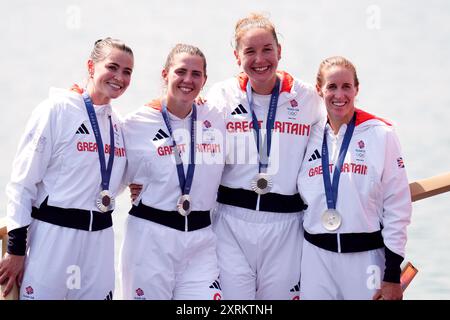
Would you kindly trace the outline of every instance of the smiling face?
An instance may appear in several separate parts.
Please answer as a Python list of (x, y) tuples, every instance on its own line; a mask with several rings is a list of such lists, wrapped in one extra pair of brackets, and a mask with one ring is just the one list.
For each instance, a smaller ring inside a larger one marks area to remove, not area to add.
[(111, 99), (117, 98), (124, 93), (130, 84), (134, 61), (133, 56), (126, 52), (115, 48), (111, 48), (109, 54), (107, 54), (103, 60), (96, 62), (92, 60), (88, 60), (88, 67), (90, 78), (87, 89), (90, 96), (94, 104), (101, 105), (109, 103)]
[(170, 65), (168, 68), (163, 69), (162, 74), (164, 80), (167, 86), (167, 102), (168, 106), (185, 106), (190, 108), (206, 81), (205, 67), (204, 60), (201, 56), (189, 54), (189, 53), (182, 52), (174, 55)]
[(252, 87), (255, 92), (261, 94), (270, 94), (273, 87), (276, 81), (276, 72), (281, 55), (281, 47), (277, 42), (273, 35), (269, 30), (262, 28), (250, 28), (239, 39), (238, 47), (234, 52), (238, 65), (242, 67), (243, 71), (249, 76)]
[(355, 84), (355, 74), (350, 70), (342, 66), (335, 65), (321, 70), (323, 82), (321, 87), (317, 86), (317, 91), (324, 100), (326, 107), (329, 120), (334, 131), (337, 132), (342, 124), (349, 123), (353, 115), (355, 109), (354, 102), (356, 96), (358, 92), (358, 88)]

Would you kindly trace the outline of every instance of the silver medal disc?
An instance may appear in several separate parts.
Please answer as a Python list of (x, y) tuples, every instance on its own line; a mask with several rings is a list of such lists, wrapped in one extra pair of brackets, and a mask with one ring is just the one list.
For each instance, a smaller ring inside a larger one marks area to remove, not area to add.
[(177, 206), (178, 211), (182, 216), (186, 216), (190, 214), (191, 210), (191, 205), (190, 196), (186, 194), (180, 197), (178, 201)]
[(340, 226), (342, 222), (342, 218), (338, 211), (334, 209), (327, 209), (322, 215), (322, 223), (325, 229), (329, 230), (327, 231), (332, 231), (337, 230)]
[(254, 191), (258, 194), (265, 194), (269, 192), (272, 188), (273, 185), (271, 176), (265, 173), (258, 173), (255, 177), (251, 183), (251, 187), (253, 191)]
[(113, 210), (115, 201), (111, 194), (110, 194), (109, 190), (104, 190), (102, 191), (101, 191), (96, 201), (97, 208), (102, 212), (105, 212)]

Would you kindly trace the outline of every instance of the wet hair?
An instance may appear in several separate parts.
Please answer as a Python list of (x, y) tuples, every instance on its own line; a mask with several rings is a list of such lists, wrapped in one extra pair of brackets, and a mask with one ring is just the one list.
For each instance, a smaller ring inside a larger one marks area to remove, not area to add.
[(255, 28), (260, 28), (265, 29), (271, 33), (277, 45), (279, 44), (277, 35), (274, 24), (265, 16), (263, 14), (255, 13), (251, 13), (246, 17), (241, 19), (237, 22), (235, 27), (234, 44), (234, 48), (237, 50), (239, 47), (240, 40), (245, 33), (249, 30)]
[(357, 75), (356, 70), (353, 64), (347, 59), (341, 56), (334, 56), (326, 59), (322, 61), (319, 67), (319, 68), (316, 79), (316, 83), (319, 88), (323, 88), (322, 87), (324, 83), (323, 74), (325, 70), (330, 68), (334, 66), (338, 66), (343, 67), (347, 69), (353, 73), (354, 77), (354, 83), (355, 87), (359, 88), (359, 81)]
[(95, 63), (99, 62), (105, 59), (109, 53), (111, 49), (115, 48), (127, 53), (133, 56), (133, 52), (130, 47), (120, 40), (108, 37), (106, 38), (97, 40), (91, 53), (90, 58)]
[(207, 65), (205, 56), (201, 50), (197, 47), (191, 45), (179, 43), (172, 48), (167, 57), (165, 62), (164, 69), (168, 72), (173, 63), (175, 55), (182, 53), (184, 53), (195, 56), (198, 56), (202, 58), (204, 66), (203, 70), (204, 74), (205, 78), (207, 73), (206, 71)]

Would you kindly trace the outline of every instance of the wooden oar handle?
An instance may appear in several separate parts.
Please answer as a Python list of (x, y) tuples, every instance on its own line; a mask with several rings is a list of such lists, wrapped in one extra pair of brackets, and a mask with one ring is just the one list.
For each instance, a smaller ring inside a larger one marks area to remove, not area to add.
[(446, 192), (450, 191), (450, 172), (425, 179), (420, 180), (410, 183), (410, 188), (412, 201), (416, 201)]

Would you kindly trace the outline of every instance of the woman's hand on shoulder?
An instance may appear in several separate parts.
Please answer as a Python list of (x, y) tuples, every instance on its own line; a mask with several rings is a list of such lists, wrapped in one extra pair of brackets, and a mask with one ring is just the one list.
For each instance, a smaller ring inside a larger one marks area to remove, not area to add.
[(207, 101), (207, 99), (206, 98), (199, 95), (195, 100), (196, 101), (194, 101), (196, 105), (204, 105)]
[(138, 198), (142, 190), (143, 186), (144, 185), (138, 184), (131, 184), (129, 185), (130, 193), (130, 197), (133, 203), (137, 198)]

